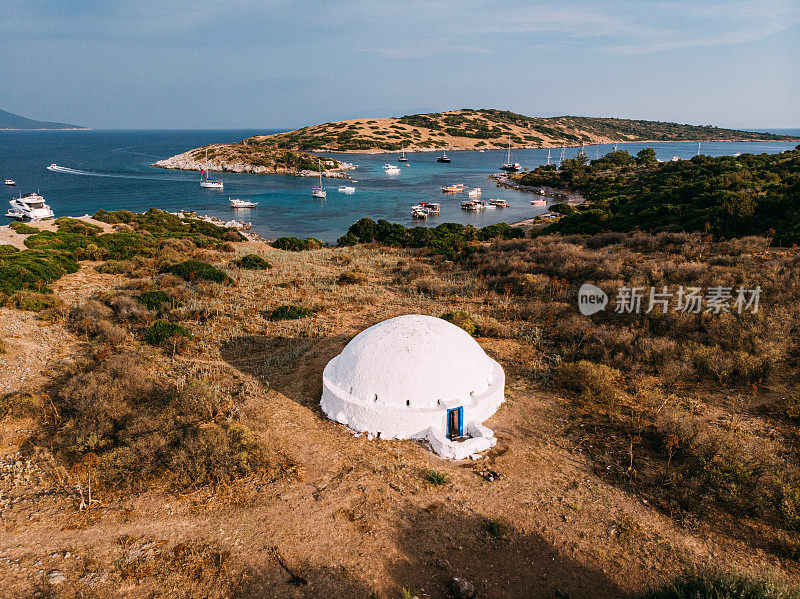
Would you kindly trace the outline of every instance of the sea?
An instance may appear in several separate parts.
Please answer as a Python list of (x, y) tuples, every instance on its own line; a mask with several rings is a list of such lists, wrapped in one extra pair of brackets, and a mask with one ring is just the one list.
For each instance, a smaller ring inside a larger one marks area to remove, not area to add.
[[(18, 193), (40, 192), (57, 216), (80, 216), (102, 210), (126, 209), (138, 212), (153, 208), (176, 212), (180, 210), (252, 223), (252, 230), (269, 239), (281, 236), (316, 237), (326, 242), (335, 242), (359, 218), (385, 219), (408, 226), (435, 226), (449, 221), (481, 227), (500, 222), (513, 223), (546, 212), (548, 207), (530, 205), (531, 193), (497, 187), (489, 178), (506, 159), (506, 151), (450, 151), (451, 164), (437, 163), (435, 152), (409, 153), (406, 165), (397, 162), (398, 154), (330, 154), (337, 159), (359, 165), (350, 173), (355, 182), (326, 178), (327, 199), (314, 199), (310, 194), (318, 179), (283, 175), (217, 174), (224, 182), (224, 190), (200, 188), (198, 172), (166, 170), (151, 166), (153, 162), (211, 143), (235, 142), (252, 135), (276, 132), (261, 130), (136, 130), (48, 131), (0, 131), (0, 179), (15, 179), (17, 187), (0, 187), (4, 197), (0, 207)], [(700, 145), (700, 153), (715, 156), (743, 153), (778, 153), (795, 147), (798, 142), (705, 142)], [(440, 188), (456, 183), (481, 188), (483, 200), (498, 198), (509, 201), (509, 208), (467, 212), (460, 208), (467, 195), (443, 194)], [(660, 160), (687, 159), (698, 154), (697, 142), (667, 142), (659, 143), (621, 143), (615, 145), (634, 154), (644, 147), (653, 146)], [(562, 149), (512, 149), (512, 160), (529, 169), (561, 159)], [(441, 203), (441, 213), (422, 221), (411, 218), (411, 206), (422, 201)], [(590, 160), (614, 150), (614, 144), (585, 147)], [(230, 209), (229, 197), (258, 202), (253, 209)], [(400, 173), (387, 176), (382, 167), (386, 162), (399, 165)], [(800, 129), (775, 129), (775, 133), (800, 136)], [(352, 185), (356, 192), (348, 194), (337, 191), (340, 184)], [(573, 157), (581, 148), (565, 148), (564, 157)], [(52, 162), (64, 168), (57, 173), (46, 169)]]

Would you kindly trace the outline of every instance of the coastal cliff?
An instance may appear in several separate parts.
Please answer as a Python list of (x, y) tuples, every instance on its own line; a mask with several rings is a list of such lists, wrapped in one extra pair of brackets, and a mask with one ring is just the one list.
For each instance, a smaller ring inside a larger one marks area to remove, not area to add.
[(317, 156), (291, 150), (260, 147), (245, 140), (236, 144), (215, 144), (195, 149), (155, 162), (152, 166), (168, 169), (200, 171), (207, 167), (209, 171), (260, 174), (283, 174), (295, 176), (318, 176), (321, 164), (323, 176), (329, 178), (348, 178), (347, 172), (356, 166), (348, 163), (328, 158), (320, 160)]

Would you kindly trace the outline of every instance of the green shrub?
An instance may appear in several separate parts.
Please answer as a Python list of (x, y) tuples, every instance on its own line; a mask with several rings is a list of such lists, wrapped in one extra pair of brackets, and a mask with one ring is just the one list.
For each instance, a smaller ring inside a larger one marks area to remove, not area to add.
[(302, 239), (295, 237), (280, 237), (273, 242), (273, 247), (283, 250), (292, 251), (301, 251), (321, 248), (323, 244), (320, 240), (312, 237)]
[(582, 403), (590, 405), (595, 404), (610, 405), (616, 401), (618, 380), (622, 377), (620, 371), (602, 364), (598, 364), (585, 360), (563, 363), (556, 372), (555, 381), (559, 387), (578, 393)]
[(800, 595), (798, 589), (790, 589), (782, 588), (770, 581), (757, 580), (743, 575), (717, 572), (699, 572), (690, 571), (658, 589), (652, 590), (639, 595), (640, 599), (797, 599)]
[(169, 304), (176, 307), (181, 304), (162, 290), (154, 290), (152, 291), (145, 291), (135, 298), (135, 299), (149, 309), (153, 310), (157, 310), (164, 304)]
[(192, 281), (198, 279), (202, 279), (224, 284), (230, 284), (234, 282), (228, 275), (219, 269), (207, 263), (197, 260), (191, 259), (175, 265), (169, 268), (167, 271), (188, 281)]
[(443, 314), (441, 318), (461, 328), (473, 337), (478, 333), (478, 326), (469, 314), (461, 311), (457, 311), (455, 312), (448, 312)]
[(190, 338), (191, 334), (187, 329), (179, 324), (156, 319), (146, 330), (143, 339), (147, 343), (154, 346), (161, 346), (166, 341), (174, 337)]
[(16, 232), (23, 235), (37, 234), (37, 233), (41, 232), (40, 229), (31, 226), (23, 222), (19, 221), (15, 221), (10, 224), (10, 227)]
[(38, 293), (30, 291), (20, 291), (11, 295), (6, 301), (6, 305), (21, 310), (38, 312), (55, 306), (61, 302), (55, 295), (49, 294)]
[(305, 318), (312, 315), (312, 311), (307, 308), (290, 305), (282, 305), (277, 307), (271, 312), (270, 319), (273, 320), (291, 320)]
[(424, 479), (428, 482), (434, 485), (438, 486), (447, 484), (449, 480), (446, 474), (442, 473), (432, 470), (426, 470), (424, 473)]
[(14, 254), (19, 252), (20, 250), (14, 246), (10, 245), (0, 245), (0, 257), (7, 256)]
[(117, 261), (119, 260), (109, 260), (96, 267), (96, 270), (101, 273), (108, 274), (117, 274), (130, 273), (134, 270), (136, 266), (134, 262), (127, 260)]
[(367, 279), (365, 274), (360, 268), (356, 267), (349, 271), (341, 273), (337, 280), (339, 284), (356, 284), (360, 285), (365, 283)]
[(237, 267), (250, 270), (262, 270), (272, 268), (271, 264), (261, 257), (255, 254), (248, 254), (233, 262)]

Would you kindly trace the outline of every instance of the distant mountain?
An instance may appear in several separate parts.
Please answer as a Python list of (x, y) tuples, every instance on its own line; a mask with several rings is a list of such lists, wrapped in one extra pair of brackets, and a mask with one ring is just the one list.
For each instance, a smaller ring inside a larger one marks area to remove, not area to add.
[(40, 130), (44, 129), (51, 130), (88, 129), (87, 127), (62, 123), (41, 121), (23, 117), (0, 109), (0, 130), (6, 129), (21, 130)]

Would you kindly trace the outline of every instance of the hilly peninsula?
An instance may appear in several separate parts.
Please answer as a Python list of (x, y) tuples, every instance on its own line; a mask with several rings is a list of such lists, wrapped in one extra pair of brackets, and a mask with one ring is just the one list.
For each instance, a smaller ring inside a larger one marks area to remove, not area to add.
[(32, 119), (18, 115), (0, 109), (0, 130), (85, 130), (89, 128), (77, 125), (54, 122), (41, 121)]
[[(454, 111), (379, 118), (366, 118), (324, 123), (281, 133), (254, 136), (233, 144), (216, 144), (208, 146), (209, 170), (219, 171), (315, 175), (317, 170), (317, 157), (305, 152), (339, 152), (370, 153), (414, 151), (503, 149), (510, 145), (515, 148), (543, 148), (625, 142), (714, 141), (769, 141), (795, 139), (777, 134), (719, 128), (708, 125), (691, 125), (657, 121), (569, 116), (547, 117), (532, 117), (503, 110), (466, 108)], [(155, 163), (157, 167), (190, 170), (204, 168), (206, 147), (192, 150)], [(329, 160), (321, 165), (326, 176), (344, 176), (350, 166)]]

